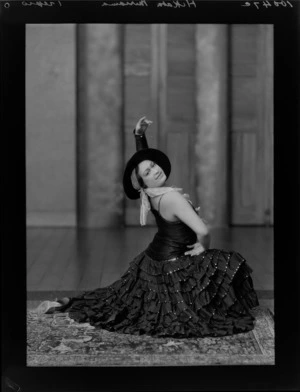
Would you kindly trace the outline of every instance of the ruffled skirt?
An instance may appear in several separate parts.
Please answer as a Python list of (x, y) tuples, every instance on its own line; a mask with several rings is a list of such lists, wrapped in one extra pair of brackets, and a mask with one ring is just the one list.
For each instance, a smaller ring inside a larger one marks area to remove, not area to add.
[(130, 264), (129, 268), (120, 279), (107, 287), (86, 292), (79, 296), (71, 298), (69, 303), (59, 310), (69, 312), (70, 317), (79, 322), (88, 322), (92, 325), (106, 330), (138, 335), (145, 334), (160, 337), (192, 337), (223, 336), (246, 332), (253, 329), (255, 320), (250, 311), (254, 307), (259, 305), (257, 295), (254, 290), (251, 275), (252, 269), (248, 266), (245, 260), (239, 253), (214, 249), (210, 249), (197, 256), (182, 256), (174, 260), (164, 261), (157, 261), (152, 259), (144, 252), (140, 253)]

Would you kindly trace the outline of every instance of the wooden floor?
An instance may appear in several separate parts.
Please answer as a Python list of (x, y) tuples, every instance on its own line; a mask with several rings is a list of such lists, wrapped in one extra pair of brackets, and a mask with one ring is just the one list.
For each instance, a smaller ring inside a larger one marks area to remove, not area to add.
[[(27, 292), (49, 291), (53, 292), (70, 291), (79, 291), (88, 290), (108, 285), (119, 278), (129, 266), (129, 262), (140, 252), (146, 248), (156, 231), (156, 227), (101, 229), (44, 228), (27, 228)], [(253, 279), (256, 290), (273, 292), (273, 228), (236, 228), (227, 229), (216, 229), (212, 231), (212, 237), (211, 248), (217, 248), (237, 251), (243, 255), (253, 270)]]

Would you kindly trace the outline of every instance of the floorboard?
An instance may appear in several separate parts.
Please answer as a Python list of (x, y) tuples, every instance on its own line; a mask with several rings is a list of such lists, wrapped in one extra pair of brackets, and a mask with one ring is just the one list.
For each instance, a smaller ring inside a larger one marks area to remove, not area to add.
[(87, 259), (90, 257), (91, 249), (92, 249), (96, 231), (95, 230), (91, 230), (73, 229), (76, 233), (76, 242), (73, 247), (64, 272), (61, 278), (58, 283), (58, 290), (79, 290), (79, 285), (83, 275), (86, 268)]
[(72, 230), (68, 230), (62, 240), (61, 244), (57, 253), (56, 257), (53, 258), (52, 262), (47, 269), (46, 268), (40, 283), (40, 289), (49, 290), (56, 288), (57, 290), (58, 283), (64, 274), (71, 255), (74, 253), (74, 248), (76, 241), (76, 233)]
[[(128, 227), (130, 228), (102, 229), (44, 228), (27, 228), (27, 292), (63, 292), (91, 290), (98, 287), (104, 287), (112, 283), (119, 278), (129, 266), (130, 261), (147, 247), (156, 231), (155, 227)], [(216, 229), (212, 231), (211, 248), (217, 248), (237, 251), (243, 255), (253, 270), (253, 279), (256, 290), (261, 292), (272, 293), (274, 285), (273, 274), (273, 228), (235, 227), (234, 228)], [(269, 294), (264, 298), (270, 298)]]
[(63, 249), (64, 245), (63, 240), (67, 232), (67, 229), (56, 228), (51, 231), (51, 234), (43, 244), (38, 255), (34, 261), (29, 260), (30, 268), (30, 272), (27, 277), (28, 278), (27, 283), (34, 290), (38, 290), (42, 289), (41, 284), (40, 284), (43, 278), (47, 271), (51, 266), (56, 257), (58, 257), (59, 252), (59, 248)]
[(26, 249), (27, 259), (27, 271), (30, 271), (31, 266), (33, 265), (39, 256), (42, 252), (54, 229), (56, 228), (40, 229), (35, 228), (37, 229), (27, 229), (27, 245)]
[(95, 230), (93, 234), (93, 238), (91, 242), (82, 243), (84, 249), (81, 256), (81, 261), (84, 266), (78, 286), (78, 290), (87, 290), (95, 288), (100, 287), (101, 278), (107, 255), (108, 241), (110, 234), (105, 230)]

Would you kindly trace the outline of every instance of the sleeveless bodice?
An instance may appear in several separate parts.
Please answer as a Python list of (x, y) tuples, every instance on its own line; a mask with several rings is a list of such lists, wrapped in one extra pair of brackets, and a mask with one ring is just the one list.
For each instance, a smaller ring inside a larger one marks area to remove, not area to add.
[(188, 227), (185, 223), (178, 221), (171, 222), (163, 218), (158, 211), (152, 208), (151, 211), (154, 215), (157, 223), (158, 230), (154, 237), (153, 241), (151, 242), (146, 250), (146, 254), (153, 259), (158, 260), (168, 260), (173, 258), (178, 257), (183, 255), (185, 251), (190, 250), (186, 246), (193, 244), (197, 241), (197, 237), (194, 231)]

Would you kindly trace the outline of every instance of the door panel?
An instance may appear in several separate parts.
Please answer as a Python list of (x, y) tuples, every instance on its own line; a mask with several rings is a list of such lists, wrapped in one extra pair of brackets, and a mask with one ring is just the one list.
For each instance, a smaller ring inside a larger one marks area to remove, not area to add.
[(232, 135), (232, 152), (234, 157), (239, 157), (239, 159), (233, 160), (233, 171), (234, 175), (233, 188), (233, 192), (236, 196), (235, 198), (234, 213), (244, 222), (256, 222), (257, 218), (257, 209), (256, 202), (257, 204), (256, 185), (257, 178), (256, 149), (256, 135), (253, 133), (239, 133), (237, 132)]
[(273, 177), (272, 173), (273, 151), (273, 38), (272, 26), (264, 25), (232, 25), (231, 30), (231, 44), (232, 50), (231, 65), (231, 103), (232, 113), (230, 138), (231, 142), (231, 185), (231, 224), (238, 225), (260, 225), (273, 223)]

